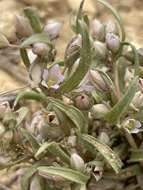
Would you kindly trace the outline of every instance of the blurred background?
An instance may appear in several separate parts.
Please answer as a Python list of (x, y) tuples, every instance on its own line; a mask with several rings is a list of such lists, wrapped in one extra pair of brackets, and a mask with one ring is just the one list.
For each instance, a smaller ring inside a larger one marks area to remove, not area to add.
[[(59, 59), (62, 58), (66, 44), (71, 37), (72, 36), (72, 32), (69, 26), (70, 13), (77, 10), (80, 4), (80, 0), (0, 0), (0, 32), (4, 33), (12, 42), (15, 38), (15, 15), (20, 14), (25, 6), (31, 6), (35, 8), (38, 12), (40, 16), (41, 20), (45, 22), (50, 19), (55, 19), (62, 22), (63, 26), (60, 34), (60, 38), (56, 40), (57, 45), (58, 55)], [(123, 19), (125, 28), (126, 30), (127, 38), (131, 40), (133, 44), (137, 47), (143, 47), (143, 0), (106, 0), (109, 2), (119, 11)], [(27, 80), (26, 73), (25, 69), (20, 60), (18, 52), (16, 50), (2, 49), (0, 52), (0, 92), (7, 90), (12, 90), (24, 86)], [(84, 9), (90, 17), (96, 17), (104, 22), (108, 21), (109, 19), (113, 19), (109, 13), (104, 7), (96, 3), (95, 4), (95, 0), (86, 0), (85, 4)], [(10, 183), (9, 179), (11, 178), (12, 174), (10, 171), (9, 174), (2, 172), (0, 174), (0, 184), (8, 184)], [(10, 188), (19, 189), (18, 187), (12, 184), (12, 187), (10, 184)]]

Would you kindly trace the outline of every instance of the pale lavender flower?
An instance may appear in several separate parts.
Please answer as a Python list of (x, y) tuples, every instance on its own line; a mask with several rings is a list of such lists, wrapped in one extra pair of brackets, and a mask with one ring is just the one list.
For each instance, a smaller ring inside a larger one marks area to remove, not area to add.
[(52, 88), (57, 89), (59, 88), (59, 85), (62, 81), (63, 83), (64, 77), (65, 76), (63, 76), (59, 65), (57, 64), (53, 65), (50, 69), (45, 69), (43, 75), (43, 79), (47, 84), (47, 86)]

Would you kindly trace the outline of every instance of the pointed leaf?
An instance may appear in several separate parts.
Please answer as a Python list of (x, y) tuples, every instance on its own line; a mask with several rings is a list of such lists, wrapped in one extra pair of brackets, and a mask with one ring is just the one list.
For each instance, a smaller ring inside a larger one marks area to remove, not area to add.
[(46, 100), (46, 96), (44, 95), (31, 90), (32, 91), (28, 91), (20, 92), (17, 96), (14, 103), (14, 108), (16, 106), (19, 101), (23, 99), (27, 99), (39, 101), (45, 101)]
[(134, 149), (136, 150), (131, 150), (130, 160), (129, 158), (128, 162), (130, 163), (135, 162), (142, 162), (143, 160), (143, 150), (141, 149)]
[(40, 166), (44, 165), (45, 164), (40, 161), (34, 164), (26, 170), (26, 171), (22, 177), (21, 182), (21, 184), (22, 190), (29, 190), (30, 180), (33, 175), (37, 172), (37, 168)]
[(23, 62), (27, 69), (28, 67), (29, 69), (30, 63), (30, 62), (27, 52), (28, 51), (24, 48), (20, 48), (20, 54)]
[(81, 184), (86, 184), (86, 183), (89, 178), (90, 177), (86, 174), (80, 173), (82, 172), (72, 170), (72, 169), (61, 167), (55, 167), (51, 166), (49, 167), (39, 167), (38, 169), (39, 175), (40, 175), (44, 177), (51, 175), (54, 176), (52, 175), (57, 175), (71, 181)]
[(99, 151), (101, 154), (109, 164), (114, 170), (117, 173), (119, 173), (120, 170), (123, 165), (122, 161), (120, 159), (116, 154), (110, 147), (103, 143), (102, 143), (98, 140), (92, 136), (84, 134), (80, 136), (83, 141), (89, 145), (90, 145)]
[(88, 126), (88, 122), (86, 118), (81, 111), (74, 107), (75, 106), (70, 105), (66, 105), (61, 101), (53, 98), (49, 98), (50, 102), (54, 104), (52, 105), (56, 107), (60, 110), (65, 114), (66, 114), (71, 121), (72, 121), (79, 131), (87, 131)]
[(91, 49), (89, 36), (87, 27), (84, 21), (79, 21), (80, 29), (80, 33), (82, 37), (82, 42), (81, 55), (79, 64), (75, 72), (68, 78), (62, 83), (58, 90), (59, 92), (63, 94), (63, 93), (67, 93), (71, 91), (77, 87), (80, 83), (82, 79), (83, 79), (89, 68), (91, 63)]
[(28, 7), (24, 9), (25, 16), (29, 19), (29, 21), (32, 27), (34, 32), (37, 33), (38, 33), (42, 32), (42, 28), (40, 20), (38, 16), (34, 10), (30, 7)]
[(45, 153), (48, 151), (55, 156), (56, 156), (62, 159), (64, 162), (69, 164), (70, 162), (70, 158), (60, 147), (57, 143), (53, 142), (47, 143), (49, 142), (45, 142), (37, 151), (35, 155), (36, 160), (37, 159), (40, 158), (41, 154), (42, 156), (44, 152)]
[(79, 9), (77, 14), (76, 23), (76, 33), (78, 34), (80, 32), (80, 28), (79, 21), (80, 20), (82, 19), (83, 7), (85, 0), (82, 0), (80, 4)]
[(136, 77), (135, 77), (129, 86), (126, 92), (123, 96), (114, 106), (105, 116), (105, 118), (108, 122), (112, 123), (116, 123), (127, 110), (136, 92), (137, 88), (137, 82), (138, 78)]
[(23, 128), (20, 128), (20, 130), (22, 134), (28, 141), (31, 145), (34, 153), (36, 153), (40, 146), (39, 144), (33, 135), (27, 130)]
[(20, 46), (22, 48), (28, 47), (28, 46), (38, 42), (45, 43), (50, 45), (50, 41), (48, 35), (47, 34), (43, 32), (43, 33), (34, 34), (31, 36), (25, 39)]

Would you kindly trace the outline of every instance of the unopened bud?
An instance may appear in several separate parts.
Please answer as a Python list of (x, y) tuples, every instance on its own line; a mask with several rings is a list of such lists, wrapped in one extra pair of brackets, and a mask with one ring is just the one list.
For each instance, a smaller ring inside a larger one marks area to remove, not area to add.
[(106, 40), (105, 39), (105, 27), (101, 22), (96, 19), (95, 19), (91, 22), (90, 26), (91, 30), (91, 34), (93, 37), (94, 38), (97, 40), (102, 41)]
[(107, 56), (107, 51), (106, 44), (103, 43), (99, 41), (94, 41), (94, 44), (93, 44), (95, 51), (95, 55), (96, 57), (101, 59), (104, 60)]
[(19, 37), (30, 37), (28, 36), (32, 35), (33, 31), (31, 26), (27, 18), (17, 15), (16, 16), (15, 25), (16, 29), (16, 33), (18, 36)]
[(62, 25), (62, 23), (52, 20), (50, 20), (44, 28), (44, 32), (46, 32), (49, 36), (51, 40), (57, 38), (59, 35)]
[(81, 35), (76, 35), (78, 36), (75, 36), (71, 39), (66, 48), (65, 53), (65, 65), (68, 67), (72, 66), (79, 57), (80, 55), (80, 49), (82, 42), (82, 40)]
[(136, 108), (138, 109), (143, 106), (143, 93), (140, 91), (136, 92), (136, 93), (132, 101), (132, 103), (135, 107)]
[(117, 25), (116, 23), (112, 21), (108, 21), (105, 26), (105, 29), (106, 33), (111, 33), (118, 34), (118, 30)]
[(34, 176), (31, 181), (30, 186), (30, 190), (42, 190), (40, 182), (40, 178), (38, 176)]
[(101, 132), (98, 138), (99, 138), (99, 141), (103, 143), (108, 145), (110, 141), (109, 137), (107, 133), (103, 131), (104, 132)]
[(91, 112), (93, 117), (99, 119), (103, 117), (104, 117), (104, 116), (109, 110), (109, 108), (104, 104), (97, 104), (93, 106), (91, 110)]
[(69, 146), (74, 147), (76, 146), (77, 141), (77, 137), (73, 135), (74, 136), (69, 136), (67, 142)]
[(84, 171), (85, 168), (84, 161), (77, 153), (73, 153), (71, 156), (70, 163), (71, 163), (71, 167), (76, 170), (80, 171)]
[(117, 53), (119, 51), (120, 45), (120, 41), (119, 36), (116, 35), (112, 33), (107, 33), (106, 36), (106, 42), (108, 49), (112, 51), (113, 53)]
[(48, 47), (45, 43), (42, 43), (38, 42), (40, 43), (35, 43), (33, 46), (32, 50), (34, 54), (41, 56), (45, 56), (48, 52), (49, 48)]
[(90, 97), (85, 94), (82, 94), (80, 95), (76, 97), (75, 96), (74, 103), (74, 104), (78, 109), (83, 110), (89, 110), (90, 109), (92, 105), (92, 100), (89, 98)]
[(89, 71), (89, 72), (91, 80), (92, 83), (97, 90), (102, 90), (103, 91), (108, 90), (108, 87), (104, 80), (98, 71), (92, 70)]

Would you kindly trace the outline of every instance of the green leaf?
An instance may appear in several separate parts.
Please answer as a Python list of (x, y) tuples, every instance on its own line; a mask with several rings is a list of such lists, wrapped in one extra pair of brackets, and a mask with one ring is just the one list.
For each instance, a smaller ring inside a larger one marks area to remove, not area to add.
[(24, 174), (21, 179), (21, 184), (22, 190), (29, 190), (30, 180), (33, 175), (37, 172), (37, 168), (42, 165), (45, 164), (40, 161), (34, 164), (30, 167), (28, 168)]
[(52, 175), (57, 175), (73, 182), (75, 182), (81, 184), (86, 184), (88, 179), (89, 179), (89, 176), (86, 174), (84, 174), (78, 171), (75, 171), (71, 169), (63, 167), (55, 167), (52, 166), (48, 167), (39, 167), (38, 169), (39, 175), (43, 176), (44, 177), (51, 175), (54, 176)]
[(31, 8), (30, 7), (26, 7), (24, 10), (25, 15), (29, 20), (30, 23), (32, 27), (34, 32), (37, 33), (43, 32), (42, 31), (42, 26), (39, 18), (35, 11)]
[(117, 173), (119, 173), (120, 170), (123, 165), (122, 161), (120, 159), (116, 153), (114, 152), (113, 151), (110, 147), (103, 143), (102, 143), (98, 140), (92, 136), (84, 134), (80, 136), (79, 136), (84, 142), (98, 150), (105, 159), (114, 170)]
[(131, 150), (131, 154), (129, 160), (128, 161), (129, 163), (136, 162), (142, 162), (143, 160), (143, 150), (141, 149), (133, 149), (135, 150)]
[(14, 103), (14, 108), (16, 106), (19, 101), (23, 99), (27, 99), (39, 101), (45, 101), (46, 100), (46, 96), (44, 95), (31, 90), (32, 91), (28, 91), (20, 92), (17, 96)]
[(27, 130), (23, 128), (20, 128), (20, 130), (22, 134), (28, 141), (31, 145), (34, 153), (36, 153), (40, 146), (39, 144), (33, 135)]
[(138, 52), (135, 46), (128, 42), (123, 42), (122, 44), (124, 47), (124, 45), (132, 47), (131, 48), (133, 53), (134, 59), (135, 71), (135, 75), (138, 75), (139, 73), (139, 67), (140, 63), (139, 56)]
[(68, 78), (62, 83), (58, 90), (59, 92), (63, 94), (63, 93), (67, 93), (71, 91), (77, 87), (80, 83), (82, 79), (83, 79), (89, 68), (91, 63), (91, 48), (89, 36), (87, 27), (84, 21), (79, 21), (80, 31), (80, 33), (82, 37), (82, 42), (81, 55), (79, 64), (75, 72)]
[(50, 41), (48, 35), (47, 34), (43, 32), (43, 33), (34, 34), (31, 36), (25, 39), (20, 46), (21, 48), (25, 48), (28, 47), (28, 46), (38, 42), (45, 43), (50, 45)]
[(80, 29), (79, 20), (83, 20), (82, 19), (83, 14), (82, 16), (83, 7), (85, 0), (82, 0), (80, 4), (79, 8), (76, 19), (76, 32), (77, 34), (80, 33)]
[(126, 92), (123, 96), (113, 107), (105, 116), (105, 118), (108, 122), (112, 123), (116, 123), (127, 110), (135, 94), (137, 89), (137, 85), (138, 77), (135, 77), (129, 86)]
[(66, 114), (69, 119), (73, 122), (76, 127), (77, 127), (78, 131), (87, 131), (88, 127), (88, 121), (81, 111), (74, 107), (75, 106), (70, 105), (66, 105), (61, 101), (57, 99), (51, 98), (47, 98), (49, 99), (52, 104), (53, 102), (53, 107), (56, 107), (65, 114)]
[(26, 67), (27, 68), (29, 68), (30, 64), (30, 62), (27, 52), (28, 51), (24, 48), (20, 48), (20, 54), (24, 64)]
[[(107, 1), (103, 0), (96, 0), (98, 2), (105, 6), (112, 14), (115, 18), (117, 21), (121, 31), (121, 41), (124, 41), (125, 39), (125, 31), (123, 26), (123, 22), (119, 14), (118, 13)], [(94, 1), (96, 1), (94, 0), (92, 0)]]
[(55, 156), (61, 158), (64, 162), (69, 164), (70, 162), (70, 158), (60, 147), (57, 143), (53, 142), (47, 143), (49, 142), (45, 142), (45, 143), (41, 145), (41, 146), (37, 151), (35, 155), (36, 160), (37, 159), (41, 157), (41, 155), (42, 155), (48, 151)]
[(142, 174), (142, 170), (141, 166), (138, 165), (140, 164), (136, 164), (128, 166), (120, 171), (121, 172), (115, 175), (113, 172), (106, 172), (104, 173), (104, 177), (105, 179), (118, 180), (125, 180), (132, 177), (137, 176), (141, 174)]

